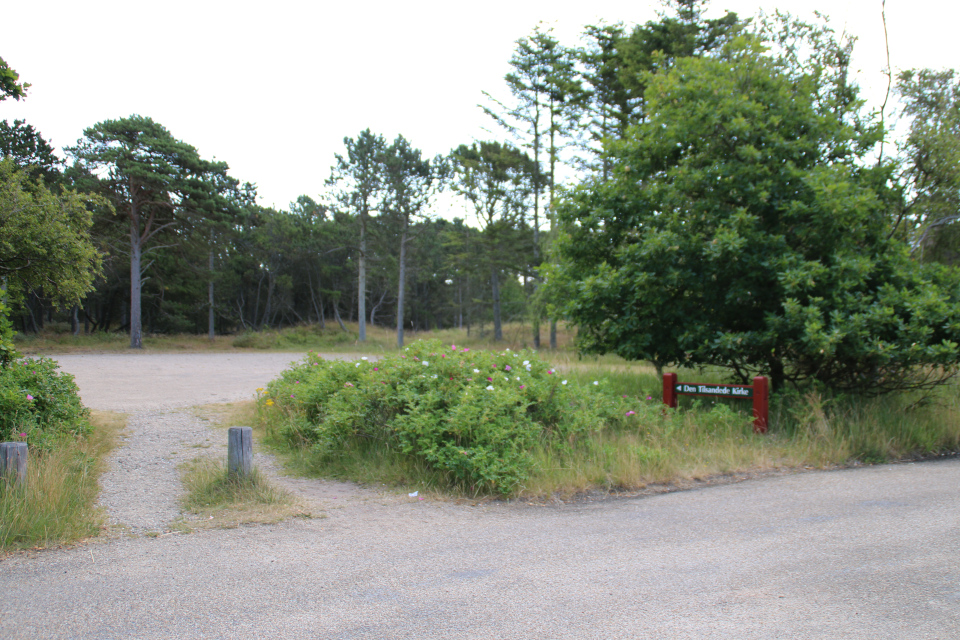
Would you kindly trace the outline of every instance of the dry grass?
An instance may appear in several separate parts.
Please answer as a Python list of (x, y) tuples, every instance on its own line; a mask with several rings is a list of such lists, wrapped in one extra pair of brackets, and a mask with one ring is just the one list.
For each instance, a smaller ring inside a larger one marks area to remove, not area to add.
[(98, 534), (104, 522), (104, 513), (95, 505), (99, 490), (98, 480), (105, 467), (105, 456), (116, 446), (117, 438), (126, 425), (126, 415), (111, 412), (93, 411), (90, 419), (95, 429), (88, 438), (64, 441), (51, 451), (40, 454), (31, 451), (26, 490), (21, 490), (8, 486), (0, 486), (0, 551), (28, 548), (39, 548), (73, 543)]
[(180, 529), (232, 528), (245, 524), (273, 524), (291, 517), (311, 517), (303, 505), (292, 493), (276, 486), (257, 470), (242, 479), (228, 472), (222, 462), (198, 457), (182, 466), (183, 482), (187, 491), (182, 500), (182, 507), (194, 516), (178, 523)]

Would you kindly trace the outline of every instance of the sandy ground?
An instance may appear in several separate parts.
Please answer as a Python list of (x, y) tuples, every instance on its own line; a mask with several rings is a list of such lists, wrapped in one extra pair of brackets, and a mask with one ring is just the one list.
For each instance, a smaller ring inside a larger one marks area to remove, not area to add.
[[(0, 638), (392, 638), (958, 638), (960, 623), (960, 459), (768, 478), (652, 497), (536, 507), (514, 503), (459, 504), (418, 499), (348, 486), (339, 497), (322, 481), (301, 481), (303, 495), (323, 508), (326, 517), (187, 534), (142, 535), (150, 527), (163, 527), (161, 514), (142, 528), (72, 549), (16, 554), (0, 561)], [(58, 358), (76, 376), (88, 405), (132, 413), (131, 441), (116, 454), (119, 461), (142, 439), (169, 431), (179, 443), (211, 437), (209, 427), (186, 419), (182, 407), (247, 398), (297, 356), (293, 354), (204, 354), (196, 355), (83, 355)], [(162, 484), (157, 496), (129, 498), (131, 502), (163, 502), (177, 484)], [(144, 469), (140, 480), (117, 483), (145, 484), (162, 473)]]
[[(74, 375), (85, 404), (91, 408), (131, 413), (136, 412), (190, 407), (198, 405), (253, 399), (256, 388), (264, 386), (292, 363), (301, 359), (306, 354), (290, 353), (241, 353), (147, 354), (124, 353), (118, 354), (54, 356), (64, 370)], [(327, 355), (328, 359), (345, 357)]]

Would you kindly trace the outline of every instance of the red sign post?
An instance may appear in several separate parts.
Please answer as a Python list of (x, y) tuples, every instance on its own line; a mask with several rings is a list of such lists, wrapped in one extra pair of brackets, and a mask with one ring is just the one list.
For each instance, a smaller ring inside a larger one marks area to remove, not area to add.
[(663, 402), (668, 406), (676, 408), (679, 395), (693, 395), (753, 399), (754, 433), (767, 433), (769, 408), (769, 392), (768, 379), (764, 376), (753, 377), (753, 385), (724, 385), (697, 383), (678, 383), (677, 373), (665, 373), (663, 379)]

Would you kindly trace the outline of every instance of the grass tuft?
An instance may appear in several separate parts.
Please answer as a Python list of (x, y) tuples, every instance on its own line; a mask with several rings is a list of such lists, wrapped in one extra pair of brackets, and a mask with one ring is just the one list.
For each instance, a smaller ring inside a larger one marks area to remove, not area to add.
[(310, 517), (293, 494), (274, 485), (258, 470), (242, 478), (228, 472), (223, 463), (207, 458), (197, 458), (183, 465), (183, 482), (187, 491), (181, 501), (183, 508), (198, 517), (184, 524), (185, 528), (228, 528), (250, 523), (272, 524), (293, 516)]

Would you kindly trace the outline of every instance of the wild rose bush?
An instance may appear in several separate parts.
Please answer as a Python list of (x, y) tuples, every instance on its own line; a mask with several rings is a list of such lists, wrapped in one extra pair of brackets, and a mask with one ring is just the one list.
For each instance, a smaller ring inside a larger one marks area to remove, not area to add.
[(0, 368), (0, 441), (26, 441), (31, 448), (48, 449), (59, 439), (66, 436), (78, 436), (88, 434), (91, 428), (87, 418), (89, 412), (82, 404), (77, 387), (72, 376), (59, 370), (57, 363), (49, 358), (32, 359), (25, 358), (10, 360)]
[(374, 361), (328, 361), (313, 353), (284, 373), (259, 396), (260, 411), (272, 413), (280, 425), (279, 434), (293, 445), (312, 447), (320, 456), (334, 456), (347, 449), (377, 440), (404, 455), (415, 456), (446, 475), (452, 486), (507, 495), (515, 491), (533, 469), (532, 449), (543, 440), (551, 440), (551, 446), (570, 447), (585, 436), (628, 419), (619, 399), (601, 394), (598, 387), (569, 384), (553, 368), (531, 351), (474, 351), (434, 341), (419, 341), (397, 354)]

